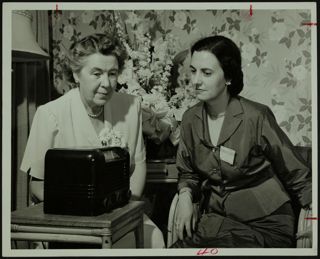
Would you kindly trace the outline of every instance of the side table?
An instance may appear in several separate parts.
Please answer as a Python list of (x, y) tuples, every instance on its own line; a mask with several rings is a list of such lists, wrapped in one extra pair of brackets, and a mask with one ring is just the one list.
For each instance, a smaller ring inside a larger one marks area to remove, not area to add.
[(36, 241), (85, 243), (90, 244), (101, 244), (101, 248), (112, 248), (112, 244), (128, 233), (134, 230), (137, 248), (143, 248), (144, 241), (143, 232), (143, 225), (144, 201), (131, 201), (122, 208), (118, 208), (109, 213), (102, 214), (97, 216), (79, 216), (65, 215), (43, 214), (43, 202), (27, 208), (11, 212), (11, 240), (19, 240)]

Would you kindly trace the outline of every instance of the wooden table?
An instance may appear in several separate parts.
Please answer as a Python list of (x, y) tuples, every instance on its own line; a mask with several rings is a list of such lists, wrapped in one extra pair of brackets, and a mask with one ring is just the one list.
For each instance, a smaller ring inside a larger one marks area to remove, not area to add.
[(146, 183), (177, 183), (178, 181), (178, 171), (175, 163), (171, 163), (161, 162), (161, 160), (157, 161), (147, 161), (147, 172)]
[(64, 242), (95, 244), (101, 244), (102, 248), (111, 248), (112, 244), (128, 233), (134, 230), (137, 248), (143, 248), (144, 241), (143, 236), (143, 224), (144, 202), (140, 201), (130, 201), (128, 204), (121, 208), (116, 209), (111, 212), (96, 216), (77, 216), (65, 215), (43, 214), (43, 202), (27, 208), (11, 212), (11, 239), (16, 240)]

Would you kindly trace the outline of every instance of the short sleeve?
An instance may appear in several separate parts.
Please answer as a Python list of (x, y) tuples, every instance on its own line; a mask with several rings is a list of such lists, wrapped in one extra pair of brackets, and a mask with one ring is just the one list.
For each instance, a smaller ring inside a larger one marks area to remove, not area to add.
[(30, 175), (39, 179), (44, 179), (44, 169), (45, 157), (46, 151), (54, 146), (54, 141), (56, 136), (58, 132), (58, 128), (57, 124), (56, 119), (52, 113), (44, 106), (40, 106), (37, 110), (34, 117), (31, 129), (27, 143), (24, 155), (21, 165), (20, 169), (25, 172), (28, 172), (30, 168)]
[(135, 98), (137, 112), (138, 116), (137, 125), (137, 134), (136, 138), (137, 138), (135, 150), (134, 160), (134, 164), (139, 164), (145, 162), (146, 158), (146, 152), (143, 138), (142, 129), (142, 118), (141, 103), (139, 99), (137, 98)]

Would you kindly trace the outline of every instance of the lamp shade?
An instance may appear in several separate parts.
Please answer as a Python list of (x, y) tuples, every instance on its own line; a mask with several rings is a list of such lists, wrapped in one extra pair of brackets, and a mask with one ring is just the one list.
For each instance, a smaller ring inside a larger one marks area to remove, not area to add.
[(34, 59), (49, 59), (49, 55), (45, 51), (41, 49), (36, 40), (32, 28), (32, 15), (30, 11), (20, 10), (12, 10), (12, 44), (13, 56), (15, 57), (29, 59), (27, 58)]

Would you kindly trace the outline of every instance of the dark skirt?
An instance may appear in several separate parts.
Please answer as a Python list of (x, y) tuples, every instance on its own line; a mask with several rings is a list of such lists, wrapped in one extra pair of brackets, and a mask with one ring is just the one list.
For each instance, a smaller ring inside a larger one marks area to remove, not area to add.
[(201, 217), (196, 230), (191, 238), (187, 237), (174, 243), (170, 248), (290, 248), (295, 247), (295, 241), (296, 223), (294, 213), (290, 202), (287, 202), (271, 214), (262, 218), (257, 219), (245, 222), (240, 222), (230, 218), (225, 217), (216, 213), (211, 213), (203, 214)]

